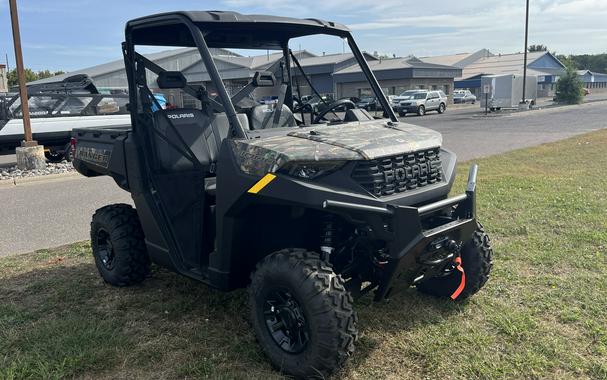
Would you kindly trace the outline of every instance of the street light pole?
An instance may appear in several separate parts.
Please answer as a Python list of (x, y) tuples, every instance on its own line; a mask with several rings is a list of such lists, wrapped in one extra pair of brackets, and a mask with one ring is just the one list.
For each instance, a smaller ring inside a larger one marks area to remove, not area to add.
[(529, 0), (526, 0), (526, 7), (525, 30), (525, 38), (524, 55), (523, 78), (523, 82), (522, 97), (521, 104), (526, 103), (526, 99), (525, 95), (526, 89), (526, 79), (527, 63), (528, 41), (528, 32), (529, 10)]
[(19, 90), (24, 129), (24, 140), (23, 146), (32, 146), (37, 144), (33, 141), (28, 103), (28, 99), (26, 83), (23, 60), (19, 25), (16, 0), (9, 0), (10, 11), (12, 27), (16, 65), (18, 80)]

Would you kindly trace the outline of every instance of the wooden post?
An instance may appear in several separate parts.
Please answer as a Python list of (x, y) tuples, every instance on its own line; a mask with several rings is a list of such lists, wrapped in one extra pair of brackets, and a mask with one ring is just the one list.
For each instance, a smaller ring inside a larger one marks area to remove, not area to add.
[(9, 0), (10, 11), (12, 27), (16, 64), (16, 68), (18, 76), (19, 91), (21, 103), (21, 107), (24, 129), (24, 141), (22, 142), (22, 146), (33, 146), (37, 145), (37, 141), (33, 141), (30, 118), (28, 103), (28, 97), (26, 83), (23, 60), (19, 24), (17, 10), (16, 0)]

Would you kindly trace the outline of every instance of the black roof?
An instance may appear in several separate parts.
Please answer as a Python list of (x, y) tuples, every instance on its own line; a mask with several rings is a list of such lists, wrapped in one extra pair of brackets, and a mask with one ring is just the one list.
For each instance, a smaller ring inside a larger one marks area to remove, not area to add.
[(315, 19), (302, 19), (265, 15), (244, 15), (236, 12), (220, 11), (177, 11), (152, 15), (128, 21), (126, 27), (127, 37), (130, 32), (134, 44), (145, 45), (172, 46), (195, 46), (190, 33), (183, 22), (191, 21), (205, 33), (205, 39), (209, 47), (238, 48), (281, 49), (289, 39), (314, 34), (327, 34), (345, 37), (349, 35), (349, 29), (344, 25), (337, 23)]

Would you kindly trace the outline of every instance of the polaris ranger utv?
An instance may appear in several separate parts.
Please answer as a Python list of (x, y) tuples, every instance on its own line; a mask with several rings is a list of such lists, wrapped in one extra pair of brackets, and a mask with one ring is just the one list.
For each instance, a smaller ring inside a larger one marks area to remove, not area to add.
[[(259, 343), (273, 365), (296, 378), (325, 376), (337, 369), (354, 350), (357, 333), (353, 299), (373, 291), (375, 301), (385, 300), (395, 289), (413, 286), (426, 294), (459, 300), (473, 295), (486, 283), (491, 267), (491, 249), (488, 237), (476, 220), (475, 198), (476, 166), (471, 166), (466, 193), (448, 198), (455, 174), (456, 155), (441, 147), (441, 135), (431, 130), (399, 122), (347, 27), (327, 21), (209, 11), (164, 13), (128, 21), (123, 51), (129, 86), (132, 129), (83, 129), (73, 131), (74, 166), (85, 176), (110, 175), (121, 188), (131, 193), (136, 208), (123, 204), (109, 205), (96, 211), (91, 224), (92, 248), (97, 268), (106, 282), (121, 287), (143, 282), (152, 262), (224, 291), (248, 287), (251, 323)], [(321, 35), (340, 38), (350, 47), (353, 60), (381, 105), (384, 117), (374, 117), (345, 98), (324, 106), (320, 114), (294, 107), (294, 98), (302, 99), (304, 89), (322, 98), (299, 61), (303, 57), (288, 48), (295, 38)], [(134, 50), (141, 45), (195, 47), (201, 56), (179, 71), (165, 69)], [(251, 74), (251, 80), (238, 86), (233, 80), (234, 62), (253, 62), (252, 58), (228, 54), (221, 49), (262, 49), (264, 66)], [(153, 94), (161, 92), (179, 108), (163, 109)], [(277, 99), (260, 104), (257, 99)]]

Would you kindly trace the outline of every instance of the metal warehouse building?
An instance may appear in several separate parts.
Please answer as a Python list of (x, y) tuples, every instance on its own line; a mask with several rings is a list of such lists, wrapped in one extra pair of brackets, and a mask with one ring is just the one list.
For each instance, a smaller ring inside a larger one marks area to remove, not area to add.
[[(424, 62), (416, 57), (406, 58), (376, 59), (368, 62), (371, 69), (374, 73), (386, 95), (397, 95), (408, 89), (418, 89), (443, 90), (448, 96), (454, 87), (454, 78), (461, 75), (461, 69), (453, 66), (442, 65)], [(337, 71), (333, 75), (336, 86), (337, 97), (356, 96), (362, 96), (371, 94), (371, 90), (365, 81), (363, 73), (358, 65), (354, 65)]]
[[(110, 91), (126, 91), (128, 86), (124, 64), (124, 60), (120, 59), (106, 63), (39, 80), (27, 84), (39, 84), (51, 82), (60, 81), (70, 76), (81, 74), (88, 75), (93, 81), (98, 89)], [(191, 66), (200, 60), (200, 56), (197, 48), (180, 48), (144, 55), (149, 59), (161, 66), (167, 70), (183, 70)], [(227, 56), (234, 55), (233, 52), (223, 49), (210, 49), (215, 56)]]
[(589, 70), (578, 70), (578, 75), (581, 80), (586, 88), (590, 89), (594, 92), (607, 92), (607, 74), (601, 73), (593, 72)]
[[(433, 57), (422, 57), (423, 61), (431, 63), (447, 63), (463, 69), (460, 76), (455, 78), (455, 88), (462, 89), (469, 89), (476, 95), (480, 97), (481, 77), (485, 75), (512, 74), (523, 75), (524, 53), (508, 54), (493, 54), (486, 49), (482, 49), (476, 52)], [(538, 97), (553, 96), (558, 77), (565, 73), (565, 67), (552, 53), (545, 52), (528, 52), (527, 57), (527, 74), (537, 76), (538, 80)]]
[[(461, 75), (461, 69), (456, 67), (426, 63), (414, 57), (387, 59), (381, 59), (365, 53), (365, 56), (386, 94), (398, 94), (408, 89), (442, 89), (448, 94), (453, 90), (455, 77)], [(330, 94), (336, 98), (350, 96), (364, 96), (371, 92), (368, 84), (364, 82), (364, 77), (352, 53), (314, 55), (306, 50), (293, 52), (315, 89), (322, 94)], [(256, 72), (265, 70), (281, 58), (283, 53), (276, 53), (245, 57), (225, 49), (211, 49), (217, 67), (221, 74), (227, 89), (231, 93), (244, 86)], [(144, 55), (165, 69), (182, 71), (189, 81), (206, 85), (211, 93), (214, 89), (210, 85), (209, 77), (196, 48), (182, 48)], [(69, 76), (80, 74), (87, 74), (100, 90), (106, 92), (124, 92), (128, 87), (123, 60), (117, 60), (111, 62), (32, 82), (29, 84), (38, 84), (62, 80)], [(299, 85), (302, 95), (311, 95), (312, 91), (297, 69), (292, 68), (294, 85)], [(172, 103), (187, 106), (195, 100), (187, 98), (175, 99), (170, 92), (168, 100)], [(155, 87), (151, 80), (151, 88)]]

